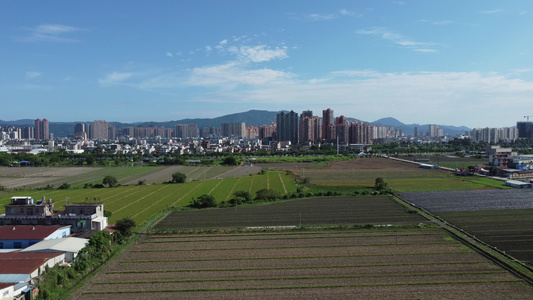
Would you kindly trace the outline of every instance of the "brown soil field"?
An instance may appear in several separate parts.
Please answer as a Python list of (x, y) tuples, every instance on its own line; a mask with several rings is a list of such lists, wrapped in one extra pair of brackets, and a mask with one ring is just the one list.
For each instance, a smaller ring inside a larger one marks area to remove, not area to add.
[(149, 174), (141, 176), (124, 183), (126, 185), (136, 185), (140, 181), (144, 181), (148, 184), (159, 184), (170, 181), (173, 173), (178, 172), (184, 173), (187, 177), (187, 181), (194, 180), (200, 180), (244, 176), (259, 173), (262, 168), (257, 166), (240, 166), (236, 167), (220, 166), (170, 166)]
[(296, 231), (275, 233), (249, 232), (234, 234), (179, 234), (164, 236), (145, 235), (116, 259), (111, 262), (74, 295), (71, 299), (194, 299), (217, 298), (228, 299), (243, 298), (266, 299), (279, 298), (283, 299), (322, 298), (327, 297), (361, 299), (397, 299), (488, 298), (533, 297), (533, 288), (473, 251), (452, 239), (443, 230), (432, 228), (404, 230), (379, 229), (323, 231)]
[(53, 182), (62, 179), (62, 178), (73, 177), (90, 172), (92, 172), (100, 168), (77, 167), (44, 167), (40, 168), (34, 167), (14, 167), (10, 168), (6, 167), (0, 167), (0, 185), (4, 186), (10, 189), (14, 188), (42, 186), (49, 182)]
[(432, 178), (440, 178), (448, 176), (449, 172), (438, 169), (421, 169), (417, 165), (384, 158), (372, 157), (374, 158), (363, 158), (346, 161), (333, 162), (329, 163), (327, 167), (315, 167), (311, 164), (262, 164), (262, 166), (275, 170), (287, 170), (301, 177), (306, 177), (310, 179), (310, 182), (319, 185), (331, 185), (332, 183), (347, 182), (358, 182), (358, 184), (365, 184), (369, 186), (373, 186), (375, 178), (382, 177), (388, 180), (393, 179)]

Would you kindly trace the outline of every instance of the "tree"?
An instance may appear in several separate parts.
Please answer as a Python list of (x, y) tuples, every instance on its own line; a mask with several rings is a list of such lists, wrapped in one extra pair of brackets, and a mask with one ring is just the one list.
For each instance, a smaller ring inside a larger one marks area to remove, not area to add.
[(387, 184), (382, 177), (379, 177), (375, 179), (375, 186), (376, 190), (381, 191), (387, 189)]
[(102, 183), (104, 184), (102, 185), (106, 185), (110, 187), (113, 187), (118, 185), (118, 181), (114, 176), (108, 175), (106, 176), (105, 176)]
[(195, 208), (202, 208), (215, 207), (217, 206), (215, 198), (211, 195), (203, 194), (205, 195), (200, 196), (197, 198), (193, 198), (193, 202), (188, 206)]
[(135, 223), (132, 219), (128, 218), (124, 218), (122, 219), (117, 221), (115, 225), (115, 229), (119, 231), (124, 237), (128, 237), (131, 235), (132, 231), (136, 224)]
[(186, 180), (186, 175), (180, 172), (177, 172), (172, 174), (172, 181), (170, 182), (177, 183), (184, 183)]
[(236, 158), (233, 156), (229, 156), (225, 158), (222, 163), (224, 165), (236, 166), (238, 164)]
[(233, 205), (236, 204), (240, 204), (250, 202), (252, 199), (251, 194), (247, 191), (236, 191), (233, 198), (229, 200), (229, 203)]
[(281, 198), (281, 196), (279, 192), (275, 190), (269, 189), (262, 189), (258, 191), (257, 190), (255, 200), (262, 201), (273, 201), (277, 199)]
[(57, 188), (59, 189), (70, 189), (71, 185), (68, 183), (64, 183)]

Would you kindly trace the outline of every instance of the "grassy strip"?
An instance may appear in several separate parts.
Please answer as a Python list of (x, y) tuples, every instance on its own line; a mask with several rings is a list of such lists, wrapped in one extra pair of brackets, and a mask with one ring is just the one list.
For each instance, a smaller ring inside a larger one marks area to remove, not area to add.
[[(324, 234), (323, 232), (309, 233), (297, 232), (299, 233), (275, 233), (260, 235), (268, 237), (254, 238), (248, 238), (242, 239), (234, 238), (204, 239), (200, 240), (192, 239), (188, 236), (188, 238), (172, 236), (149, 237), (142, 242), (145, 243), (178, 243), (201, 242), (213, 242), (236, 241), (251, 241), (292, 240), (315, 239), (329, 239), (333, 237), (341, 239), (348, 238), (369, 238), (392, 237), (396, 236), (401, 237), (419, 236), (440, 235), (444, 233), (433, 230), (433, 233), (400, 233), (402, 232), (386, 234), (371, 234), (366, 233), (359, 235), (354, 232), (354, 235), (335, 235), (321, 236), (299, 237), (289, 236), (292, 235)], [(233, 237), (237, 237), (241, 236), (248, 237), (252, 235), (243, 234), (241, 235), (230, 235)], [(207, 235), (204, 237), (220, 237), (220, 235)], [(287, 235), (287, 237), (278, 237), (275, 235)], [(176, 239), (174, 240), (157, 240), (155, 239)]]
[(498, 271), (482, 271), (460, 272), (445, 272), (423, 273), (410, 273), (388, 274), (373, 274), (351, 275), (340, 275), (318, 276), (302, 276), (274, 277), (236, 278), (224, 278), (202, 279), (178, 279), (174, 280), (170, 279), (166, 280), (149, 280), (127, 281), (111, 281), (97, 282), (93, 283), (94, 285), (113, 284), (111, 285), (126, 284), (139, 284), (172, 283), (186, 283), (209, 282), (233, 282), (256, 281), (287, 280), (304, 280), (327, 279), (349, 279), (362, 278), (409, 277), (441, 276), (460, 275), (479, 275), (502, 274), (508, 274), (508, 272), (504, 270)]
[(227, 248), (205, 249), (201, 248), (191, 249), (160, 249), (138, 250), (132, 250), (131, 252), (145, 253), (150, 252), (196, 252), (219, 251), (224, 251), (247, 250), (264, 250), (287, 249), (302, 249), (325, 248), (337, 248), (360, 247), (385, 246), (427, 245), (456, 244), (460, 242), (454, 241), (444, 241), (442, 242), (432, 242), (410, 243), (391, 243), (369, 244), (362, 244), (340, 245), (320, 245), (298, 246), (290, 246), (268, 247), (245, 247)]
[(357, 268), (366, 268), (370, 267), (374, 268), (385, 267), (419, 266), (432, 265), (456, 265), (479, 264), (487, 264), (487, 261), (462, 261), (460, 262), (437, 262), (415, 263), (406, 263), (384, 264), (349, 265), (316, 266), (288, 267), (272, 267), (250, 268), (222, 268), (200, 269), (182, 269), (160, 270), (139, 270), (117, 271), (110, 271), (105, 274), (142, 274), (165, 273), (201, 272), (224, 272), (247, 271), (258, 271), (281, 270), (323, 269), (334, 269)]
[[(260, 228), (232, 227), (218, 228), (209, 228), (165, 229), (151, 229), (147, 234), (154, 235), (165, 235), (188, 234), (201, 234), (205, 236), (209, 236), (209, 234), (218, 234), (222, 233), (226, 234), (241, 233), (275, 233), (286, 234), (310, 231), (332, 231), (373, 230), (381, 230), (385, 231), (417, 229), (434, 229), (439, 227), (433, 224), (415, 225), (402, 225), (394, 226), (370, 224), (353, 224), (341, 223), (339, 224), (320, 224), (299, 226), (295, 228), (288, 228), (273, 226), (267, 226)], [(253, 205), (267, 204), (272, 204), (272, 202), (267, 202), (263, 203), (253, 203)]]
[(147, 290), (108, 291), (88, 291), (83, 293), (84, 295), (95, 294), (124, 294), (145, 293), (143, 294), (160, 293), (187, 292), (209, 292), (232, 291), (269, 290), (307, 289), (328, 288), (339, 288), (362, 287), (372, 287), (395, 286), (409, 286), (432, 285), (468, 284), (495, 283), (503, 283), (522, 282), (518, 279), (512, 280), (467, 280), (463, 281), (435, 282), (412, 282), (392, 283), (370, 284), (359, 284), (337, 285), (322, 285), (300, 286), (288, 286), (266, 287), (252, 287), (230, 288), (213, 288), (191, 289), (181, 289)]
[(118, 262), (122, 264), (131, 263), (155, 263), (159, 262), (163, 263), (174, 262), (184, 262), (207, 261), (230, 261), (253, 260), (273, 260), (278, 259), (282, 260), (301, 259), (309, 259), (318, 258), (322, 259), (333, 258), (360, 257), (373, 257), (396, 256), (408, 256), (431, 255), (438, 255), (461, 254), (469, 253), (465, 251), (454, 251), (450, 252), (439, 252), (417, 253), (405, 253), (383, 254), (360, 254), (356, 255), (352, 254), (350, 255), (310, 256), (279, 257), (261, 257), (227, 258), (214, 258), (180, 259), (172, 259), (150, 260), (125, 260)]

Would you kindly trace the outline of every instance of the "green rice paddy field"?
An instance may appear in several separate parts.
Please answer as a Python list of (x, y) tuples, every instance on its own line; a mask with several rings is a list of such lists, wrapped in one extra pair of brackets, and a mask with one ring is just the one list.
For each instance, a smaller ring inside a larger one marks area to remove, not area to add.
[(206, 194), (213, 195), (218, 202), (226, 201), (232, 197), (235, 191), (247, 191), (254, 195), (260, 189), (268, 188), (276, 190), (282, 194), (292, 193), (296, 192), (295, 180), (284, 172), (271, 171), (261, 175), (260, 174), (238, 177), (232, 177), (188, 182), (180, 184), (159, 184), (135, 186), (122, 186), (113, 188), (54, 190), (24, 190), (0, 196), (0, 204), (8, 204), (11, 196), (30, 196), (37, 200), (43, 197), (54, 200), (56, 210), (63, 210), (67, 197), (70, 203), (99, 202), (104, 203), (104, 209), (112, 213), (110, 224), (125, 217), (131, 217), (137, 224), (141, 224), (165, 208), (184, 206), (188, 205), (193, 198)]

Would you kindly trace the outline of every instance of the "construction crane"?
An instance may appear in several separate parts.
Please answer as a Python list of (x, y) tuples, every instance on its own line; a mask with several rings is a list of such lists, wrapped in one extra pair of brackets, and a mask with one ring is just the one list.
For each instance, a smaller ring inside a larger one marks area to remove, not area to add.
[(531, 116), (524, 116), (525, 119), (526, 117), (527, 122), (529, 122), (529, 118), (532, 117), (533, 117), (533, 115), (529, 115)]

